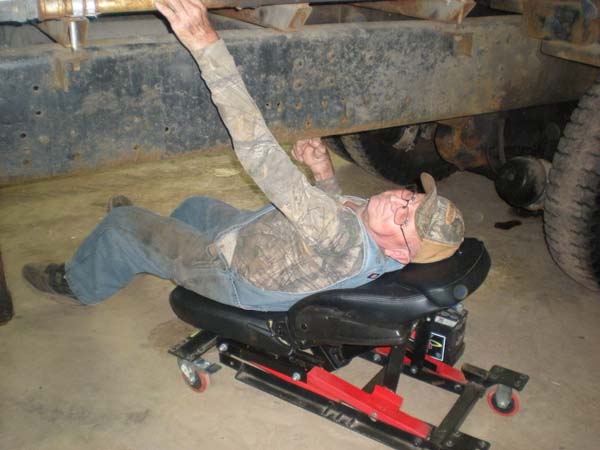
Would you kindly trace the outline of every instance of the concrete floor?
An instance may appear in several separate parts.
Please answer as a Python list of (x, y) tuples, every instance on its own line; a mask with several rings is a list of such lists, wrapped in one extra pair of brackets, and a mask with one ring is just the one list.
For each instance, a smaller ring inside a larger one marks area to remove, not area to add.
[[(147, 276), (138, 278), (122, 292), (98, 306), (85, 308), (62, 306), (28, 288), (19, 276), (22, 264), (33, 261), (65, 261), (105, 212), (105, 201), (112, 193), (124, 193), (140, 205), (166, 214), (187, 196), (196, 194), (216, 196), (242, 208), (259, 207), (265, 200), (236, 164), (232, 152), (220, 152), (78, 176), (0, 188), (0, 242), (17, 313), (13, 321), (0, 329), (0, 449), (258, 449), (380, 449), (379, 444), (233, 380), (234, 372), (226, 368), (212, 378), (212, 386), (203, 394), (194, 394), (182, 381), (174, 358), (165, 351), (192, 330), (174, 317), (166, 300), (173, 284)], [(497, 198), (491, 182), (473, 174), (460, 173), (439, 184), (442, 192), (456, 201), (466, 217), (468, 234), (484, 240), (492, 256), (493, 267), (486, 283), (464, 303), (470, 312), (466, 350), (462, 360), (487, 368), (496, 363), (531, 375), (531, 381), (521, 397), (521, 413), (509, 419), (493, 414), (483, 400), (477, 405), (462, 430), (490, 441), (495, 450), (597, 450), (600, 437), (599, 351), (600, 298), (569, 280), (552, 262), (544, 246), (541, 218), (520, 219), (523, 225), (504, 231), (494, 228), (494, 222), (514, 219), (508, 207)], [(405, 397), (405, 411), (438, 424), (454, 397), (411, 380), (401, 380), (400, 390)], [(336, 159), (339, 177), (346, 193), (367, 196), (392, 186)], [(343, 370), (349, 380), (367, 379), (365, 363), (361, 362)]]

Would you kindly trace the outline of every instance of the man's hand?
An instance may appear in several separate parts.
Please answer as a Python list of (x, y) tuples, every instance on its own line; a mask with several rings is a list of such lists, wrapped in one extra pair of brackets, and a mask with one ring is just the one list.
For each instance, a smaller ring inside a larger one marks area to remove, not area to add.
[(332, 165), (327, 148), (321, 141), (320, 138), (310, 138), (312, 139), (301, 140), (297, 141), (292, 150), (292, 154), (294, 159), (307, 165), (311, 170), (316, 180), (318, 181), (333, 177), (334, 174)]
[(212, 27), (208, 19), (206, 6), (199, 0), (162, 0), (155, 3), (156, 7), (167, 19), (176, 35), (185, 47), (191, 51), (195, 51), (203, 49), (220, 38)]

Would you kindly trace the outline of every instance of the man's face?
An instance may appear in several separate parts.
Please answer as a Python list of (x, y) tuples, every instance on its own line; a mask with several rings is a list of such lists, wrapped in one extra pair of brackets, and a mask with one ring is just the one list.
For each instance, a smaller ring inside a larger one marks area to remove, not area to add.
[(410, 263), (410, 257), (419, 251), (420, 243), (415, 223), (415, 212), (425, 196), (424, 194), (417, 194), (409, 190), (401, 189), (381, 193), (370, 198), (368, 203), (362, 212), (362, 219), (370, 234), (376, 242), (383, 250), (385, 254), (405, 264)]

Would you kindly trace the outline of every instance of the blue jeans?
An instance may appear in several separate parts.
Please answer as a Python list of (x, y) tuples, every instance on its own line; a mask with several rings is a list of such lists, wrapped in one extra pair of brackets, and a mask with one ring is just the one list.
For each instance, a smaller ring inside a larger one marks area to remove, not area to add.
[[(214, 244), (220, 234), (239, 228), (274, 209), (271, 205), (257, 211), (239, 210), (221, 201), (205, 197), (194, 197), (186, 200), (174, 210), (170, 217), (163, 217), (144, 209), (133, 206), (114, 208), (84, 241), (72, 259), (66, 263), (66, 278), (73, 292), (82, 303), (89, 304), (100, 302), (128, 284), (136, 274), (146, 273), (173, 280), (176, 284), (219, 302), (247, 309), (267, 311), (284, 311), (300, 299), (315, 292), (298, 293), (282, 291), (267, 291), (242, 279), (228, 265)], [(364, 285), (381, 274), (402, 268), (401, 264), (385, 256), (363, 227), (363, 234), (365, 238), (363, 260), (360, 271), (337, 281), (325, 289), (346, 289)]]
[(133, 206), (126, 206), (113, 209), (83, 242), (71, 260), (66, 263), (66, 278), (73, 292), (83, 304), (92, 304), (104, 300), (128, 284), (136, 274), (145, 273), (172, 280), (177, 284), (212, 298), (223, 299), (235, 298), (231, 289), (230, 275), (226, 262), (211, 246), (219, 232), (226, 228), (233, 218), (245, 213), (225, 203), (207, 197), (193, 197), (186, 200), (174, 210), (170, 217), (163, 217), (145, 209)]

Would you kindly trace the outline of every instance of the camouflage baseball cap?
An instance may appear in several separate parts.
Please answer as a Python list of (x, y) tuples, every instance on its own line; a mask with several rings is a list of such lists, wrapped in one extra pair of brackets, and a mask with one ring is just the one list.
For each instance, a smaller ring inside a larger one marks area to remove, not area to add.
[(411, 258), (411, 262), (418, 263), (429, 263), (439, 261), (452, 256), (464, 240), (464, 223), (462, 215), (454, 203), (444, 197), (438, 195), (435, 182), (431, 174), (421, 173), (421, 180), (425, 193), (425, 197), (415, 212), (415, 221), (417, 232), (422, 242), (419, 251)]

